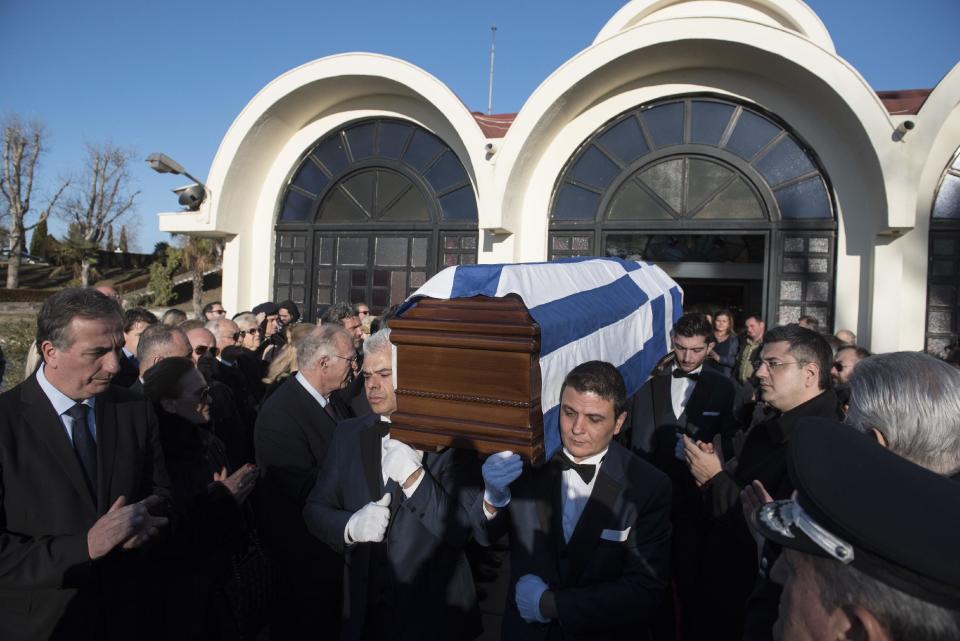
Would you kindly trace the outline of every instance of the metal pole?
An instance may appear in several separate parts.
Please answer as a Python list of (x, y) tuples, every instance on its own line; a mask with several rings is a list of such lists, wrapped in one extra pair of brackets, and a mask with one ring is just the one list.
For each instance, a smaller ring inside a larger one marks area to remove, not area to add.
[(494, 24), (491, 28), (490, 66), (489, 72), (488, 93), (487, 115), (492, 114), (493, 98), (494, 67), (495, 51), (495, 37), (497, 28)]

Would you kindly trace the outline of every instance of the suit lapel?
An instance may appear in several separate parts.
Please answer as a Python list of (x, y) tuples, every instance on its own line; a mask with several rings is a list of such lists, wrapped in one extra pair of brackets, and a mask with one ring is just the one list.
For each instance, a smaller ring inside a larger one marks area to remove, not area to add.
[(665, 422), (676, 423), (676, 418), (673, 411), (672, 401), (671, 378), (669, 374), (665, 375), (661, 374), (652, 380), (653, 415), (656, 417), (656, 425), (663, 425)]
[(23, 416), (30, 429), (39, 435), (58, 463), (57, 467), (67, 476), (82, 501), (95, 514), (96, 508), (84, 477), (82, 469), (64, 429), (63, 424), (37, 382), (34, 375), (23, 383), (21, 398), (23, 405)]
[(559, 469), (549, 461), (531, 477), (531, 496), (535, 497), (534, 502), (536, 506), (539, 532), (552, 534), (544, 537), (542, 544), (547, 547), (542, 554), (538, 551), (537, 557), (549, 561), (544, 563), (539, 571), (545, 575), (541, 577), (548, 582), (552, 580), (555, 582), (560, 580), (559, 551), (560, 547), (563, 543), (562, 522), (562, 507), (560, 495), (561, 490)]
[(384, 491), (381, 472), (381, 440), (378, 427), (378, 421), (364, 428), (359, 435), (360, 455), (364, 474), (372, 502), (382, 498)]
[(610, 474), (620, 467), (612, 446), (606, 458), (613, 460), (605, 460), (597, 474), (597, 478), (590, 497), (576, 526), (567, 547), (567, 554), (569, 561), (569, 572), (565, 582), (568, 585), (576, 585), (587, 564), (605, 526), (610, 522), (616, 501), (623, 488), (622, 484)]
[(108, 393), (99, 395), (96, 401), (95, 408), (96, 439), (98, 452), (98, 473), (99, 485), (97, 493), (98, 499), (98, 511), (107, 509), (111, 502), (111, 487), (117, 436), (117, 403), (107, 402)]

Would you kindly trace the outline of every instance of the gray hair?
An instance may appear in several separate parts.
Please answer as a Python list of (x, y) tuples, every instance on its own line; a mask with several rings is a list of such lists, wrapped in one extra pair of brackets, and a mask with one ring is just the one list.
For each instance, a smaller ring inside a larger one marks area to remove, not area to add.
[(960, 471), (960, 371), (932, 356), (921, 352), (897, 352), (872, 356), (858, 363), (849, 381), (851, 396), (846, 422), (863, 433), (875, 428), (884, 436), (890, 450), (912, 462), (940, 474), (952, 475)]
[(49, 341), (60, 350), (69, 349), (75, 339), (69, 328), (74, 318), (108, 321), (115, 324), (118, 333), (122, 332), (123, 314), (117, 301), (92, 288), (67, 288), (56, 293), (46, 299), (37, 317), (36, 347), (42, 358), (42, 346), (45, 341)]
[[(150, 326), (141, 334), (137, 349), (137, 358), (140, 363), (149, 363), (160, 350), (171, 345), (177, 335), (188, 345), (190, 344), (185, 333), (181, 329), (160, 324), (155, 324)], [(183, 356), (183, 354), (179, 354), (176, 356)]]
[(364, 341), (363, 348), (363, 352), (364, 356), (385, 350), (390, 350), (392, 346), (390, 339), (391, 331), (388, 327), (374, 333)]
[(337, 352), (337, 343), (343, 341), (352, 346), (352, 339), (350, 335), (342, 326), (333, 323), (322, 325), (294, 344), (299, 369), (313, 369), (317, 361), (324, 356), (331, 357), (341, 356)]
[(256, 329), (259, 324), (254, 314), (250, 312), (245, 312), (236, 316), (232, 319), (238, 326), (245, 325), (252, 329)]
[(869, 611), (880, 623), (893, 641), (948, 641), (960, 638), (960, 613), (922, 600), (881, 582), (853, 567), (830, 559), (804, 554), (804, 559), (810, 563), (819, 590), (821, 603), (829, 611), (852, 605), (857, 605)]

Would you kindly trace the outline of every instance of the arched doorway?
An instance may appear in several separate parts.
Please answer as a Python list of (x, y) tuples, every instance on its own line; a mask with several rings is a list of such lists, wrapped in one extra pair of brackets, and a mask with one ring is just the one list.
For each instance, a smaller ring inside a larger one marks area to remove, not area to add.
[(952, 348), (957, 348), (960, 335), (960, 292), (957, 287), (960, 282), (960, 149), (958, 149), (951, 162), (944, 171), (937, 188), (931, 215), (929, 252), (926, 338), (925, 351), (939, 357), (946, 357)]
[(552, 200), (548, 258), (582, 255), (613, 255), (655, 261), (685, 288), (685, 307), (704, 311), (724, 307), (762, 314), (776, 323), (794, 322), (804, 313), (818, 317), (826, 327), (832, 324), (836, 224), (828, 179), (812, 151), (777, 118), (754, 107), (712, 96), (692, 96), (655, 102), (619, 115), (595, 132), (569, 160), (556, 184)]
[(291, 173), (277, 215), (274, 300), (292, 299), (300, 305), (306, 319), (315, 320), (333, 303), (366, 301), (376, 314), (403, 300), (441, 267), (476, 262), (478, 230), (476, 200), (473, 187), (459, 158), (440, 138), (413, 123), (397, 119), (379, 118), (354, 122), (322, 138), (304, 156)]

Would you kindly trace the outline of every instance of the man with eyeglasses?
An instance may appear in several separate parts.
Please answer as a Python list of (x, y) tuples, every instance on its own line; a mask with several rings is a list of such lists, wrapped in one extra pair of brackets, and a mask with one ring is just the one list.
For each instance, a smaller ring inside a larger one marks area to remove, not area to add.
[(345, 557), (343, 627), (341, 640), (385, 639), (419, 641), (473, 639), (479, 631), (479, 616), (473, 579), (463, 549), (474, 531), (469, 508), (479, 506), (479, 462), (472, 452), (451, 448), (425, 453), (390, 437), (390, 417), (397, 409), (389, 328), (373, 334), (364, 344), (363, 378), (366, 395), (375, 414), (342, 422), (337, 428), (330, 450), (302, 514), (311, 533)]
[(203, 316), (203, 320), (208, 321), (215, 320), (221, 318), (225, 318), (226, 314), (226, 310), (223, 307), (221, 301), (214, 301), (204, 306), (202, 310)]
[(748, 485), (769, 493), (774, 499), (788, 499), (794, 488), (787, 474), (787, 446), (800, 418), (813, 416), (836, 419), (840, 417), (838, 398), (831, 388), (832, 349), (822, 335), (798, 325), (786, 325), (765, 332), (760, 358), (754, 363), (754, 373), (759, 383), (758, 391), (762, 400), (776, 413), (752, 427), (736, 459), (724, 463), (724, 455), (712, 445), (684, 437), (684, 453), (693, 476), (701, 488), (705, 507), (711, 520), (709, 529), (705, 534), (709, 564), (705, 585), (716, 597), (712, 604), (711, 620), (717, 633), (716, 639), (741, 639), (744, 605), (752, 589), (757, 572), (756, 546), (742, 514), (740, 491)]
[(308, 533), (302, 514), (304, 504), (325, 459), (338, 421), (353, 416), (331, 403), (331, 395), (346, 384), (355, 358), (351, 336), (338, 324), (323, 324), (295, 343), (299, 371), (279, 386), (263, 404), (256, 422), (254, 435), (257, 465), (264, 472), (261, 483), (264, 542), (276, 563), (280, 581), (277, 611), (271, 626), (271, 638), (299, 640), (316, 637), (321, 625), (325, 636), (337, 638), (336, 623), (340, 618), (342, 563), (338, 555)]

